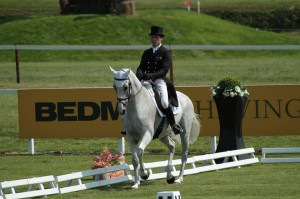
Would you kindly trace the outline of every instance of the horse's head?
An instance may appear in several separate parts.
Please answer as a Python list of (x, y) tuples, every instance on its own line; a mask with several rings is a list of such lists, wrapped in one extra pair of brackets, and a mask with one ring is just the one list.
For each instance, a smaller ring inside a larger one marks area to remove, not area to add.
[(118, 103), (118, 112), (120, 115), (124, 115), (126, 111), (126, 110), (130, 97), (132, 91), (131, 82), (128, 76), (129, 76), (130, 72), (130, 69), (123, 69), (119, 71), (115, 71), (114, 69), (110, 67), (110, 69), (112, 72), (114, 76), (114, 82), (113, 86), (116, 91)]

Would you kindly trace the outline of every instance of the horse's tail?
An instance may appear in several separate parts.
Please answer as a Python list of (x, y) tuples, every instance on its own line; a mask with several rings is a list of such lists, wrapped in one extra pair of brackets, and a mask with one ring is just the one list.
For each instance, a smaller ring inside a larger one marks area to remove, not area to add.
[(190, 143), (194, 143), (197, 139), (200, 133), (201, 129), (200, 116), (198, 114), (194, 113), (192, 124), (191, 130), (190, 132), (189, 141)]

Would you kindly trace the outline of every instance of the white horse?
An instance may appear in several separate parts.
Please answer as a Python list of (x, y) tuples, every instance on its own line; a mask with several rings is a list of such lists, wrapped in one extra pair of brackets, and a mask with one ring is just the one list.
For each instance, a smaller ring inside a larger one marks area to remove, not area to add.
[[(143, 155), (145, 148), (151, 141), (162, 119), (158, 112), (154, 102), (148, 91), (130, 69), (123, 69), (119, 71), (116, 71), (110, 67), (110, 68), (114, 75), (114, 87), (116, 91), (118, 102), (118, 111), (122, 118), (123, 127), (126, 131), (126, 138), (132, 150), (132, 161), (135, 176), (133, 188), (138, 188), (140, 184), (140, 177), (145, 180), (149, 178), (149, 174), (145, 168), (143, 161)], [(161, 142), (167, 145), (169, 152), (168, 166), (166, 168), (167, 174), (166, 178), (168, 183), (183, 183), (183, 178), (185, 165), (187, 160), (189, 144), (197, 140), (201, 127), (198, 115), (194, 113), (194, 108), (190, 99), (184, 94), (178, 91), (177, 94), (182, 111), (175, 115), (176, 123), (180, 124), (184, 131), (176, 136), (172, 131), (166, 118), (162, 132), (158, 137)], [(172, 174), (172, 162), (175, 151), (175, 144), (174, 140), (182, 143), (182, 149), (181, 160), (182, 162), (179, 176), (176, 179)]]

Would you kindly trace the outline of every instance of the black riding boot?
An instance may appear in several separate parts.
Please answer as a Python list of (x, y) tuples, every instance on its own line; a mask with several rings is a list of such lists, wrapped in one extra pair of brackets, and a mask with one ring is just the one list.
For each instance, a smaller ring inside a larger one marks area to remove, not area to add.
[(171, 107), (170, 105), (167, 109), (165, 109), (166, 116), (174, 133), (176, 135), (182, 133), (183, 131), (182, 127), (178, 124), (175, 123), (175, 120), (172, 108)]

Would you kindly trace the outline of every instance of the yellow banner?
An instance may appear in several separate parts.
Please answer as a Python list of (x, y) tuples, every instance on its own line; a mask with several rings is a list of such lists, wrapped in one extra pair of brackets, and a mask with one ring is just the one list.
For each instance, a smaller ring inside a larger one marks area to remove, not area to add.
[[(117, 102), (115, 92), (113, 88), (82, 88), (78, 89), (44, 89), (18, 90), (19, 106), (19, 125), (21, 138), (72, 138), (95, 137), (121, 137), (120, 131), (122, 130), (121, 119), (117, 112)], [(243, 135), (255, 136), (278, 135), (300, 135), (300, 85), (273, 85), (269, 86), (247, 86), (250, 95), (246, 104), (243, 122)], [(190, 97), (194, 104), (195, 112), (201, 115), (201, 119), (202, 129), (201, 136), (213, 136), (219, 134), (219, 124), (217, 110), (214, 102), (211, 96), (210, 87), (177, 87), (176, 89), (184, 93)]]

